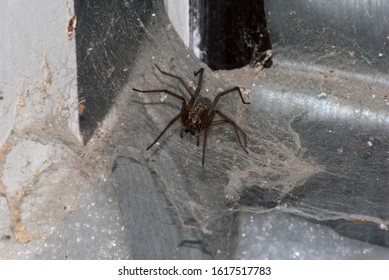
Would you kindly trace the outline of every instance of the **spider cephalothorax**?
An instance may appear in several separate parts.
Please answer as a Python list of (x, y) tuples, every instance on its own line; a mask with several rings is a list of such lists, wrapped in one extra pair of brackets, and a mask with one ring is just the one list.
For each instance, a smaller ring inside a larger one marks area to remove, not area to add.
[[(200, 142), (199, 138), (201, 130), (204, 130), (204, 135), (202, 159), (202, 165), (204, 165), (204, 160), (208, 130), (211, 125), (216, 125), (228, 123), (232, 125), (240, 145), (247, 154), (248, 152), (245, 148), (247, 141), (245, 132), (233, 121), (223, 113), (216, 109), (215, 108), (217, 103), (220, 98), (228, 93), (234, 92), (238, 92), (243, 104), (250, 104), (249, 102), (245, 102), (239, 87), (234, 87), (228, 90), (218, 93), (213, 102), (209, 99), (204, 97), (199, 97), (204, 69), (202, 68), (198, 71), (194, 73), (195, 76), (199, 75), (198, 85), (193, 93), (192, 89), (184, 82), (182, 78), (161, 70), (157, 65), (155, 65), (162, 74), (175, 78), (183, 85), (190, 97), (188, 102), (184, 97), (166, 89), (145, 90), (133, 89), (134, 91), (148, 93), (154, 93), (163, 92), (177, 98), (182, 101), (182, 104), (180, 113), (174, 117), (154, 141), (146, 150), (150, 149), (160, 138), (169, 127), (181, 117), (182, 126), (180, 136), (183, 137), (183, 132), (189, 132), (197, 137), (197, 146)], [(243, 146), (239, 133), (243, 136), (244, 144)], [(219, 115), (220, 119), (214, 120), (215, 115)]]

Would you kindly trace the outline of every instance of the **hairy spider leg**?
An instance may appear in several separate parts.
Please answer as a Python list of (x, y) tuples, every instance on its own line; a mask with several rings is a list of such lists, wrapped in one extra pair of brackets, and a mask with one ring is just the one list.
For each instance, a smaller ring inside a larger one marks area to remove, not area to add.
[(153, 143), (148, 146), (146, 150), (149, 150), (162, 136), (169, 127), (176, 121), (181, 117), (182, 113), (181, 111), (177, 116), (174, 117), (164, 129), (154, 141)]
[[(218, 110), (213, 110), (209, 116), (209, 124), (205, 126), (204, 131), (204, 140), (203, 144), (202, 161), (202, 166), (204, 166), (205, 158), (206, 144), (207, 140), (208, 130), (211, 125), (218, 125), (227, 123), (231, 124), (234, 129), (236, 135), (239, 143), (242, 148), (247, 154), (250, 153), (246, 150), (245, 146), (247, 145), (247, 138), (246, 134), (236, 123), (223, 113)], [(221, 117), (224, 119), (212, 121), (216, 113), (217, 114)], [(243, 135), (244, 141), (244, 145), (243, 145), (240, 137), (238, 131)]]
[[(214, 121), (210, 124), (213, 125), (217, 125), (227, 123), (231, 124), (235, 131), (235, 133), (242, 149), (248, 154), (248, 152), (245, 148), (247, 145), (247, 137), (245, 132), (231, 119), (223, 113), (218, 110), (214, 110), (214, 112), (224, 119)], [(244, 145), (243, 145), (239, 135), (238, 131), (243, 135), (244, 143)]]
[(197, 87), (194, 94), (193, 99), (193, 103), (195, 102), (198, 97), (201, 90), (203, 76), (204, 68), (200, 68), (197, 72), (194, 73), (194, 76), (200, 75), (199, 76)]
[(221, 97), (229, 93), (236, 91), (238, 92), (241, 98), (243, 104), (250, 104), (250, 102), (246, 102), (244, 99), (239, 87), (234, 87), (230, 89), (219, 93), (217, 95), (214, 99), (212, 105), (210, 109), (211, 113), (213, 111), (216, 105), (220, 98)]
[[(207, 138), (208, 130), (210, 126), (211, 125), (206, 125), (204, 129), (204, 138), (203, 143), (202, 160), (202, 166), (204, 166), (205, 160), (205, 154)], [(215, 114), (214, 110), (212, 113), (211, 111), (210, 120), (211, 123)]]
[[(234, 87), (230, 89), (219, 93), (218, 93), (216, 97), (215, 97), (209, 110), (208, 121), (209, 122), (204, 128), (204, 141), (203, 146), (202, 165), (204, 166), (205, 155), (206, 145), (208, 130), (211, 124), (215, 124), (230, 123), (233, 127), (237, 136), (240, 145), (245, 152), (248, 153), (248, 152), (243, 145), (240, 138), (238, 131), (240, 131), (242, 134), (244, 138), (245, 146), (247, 142), (245, 133), (237, 124), (224, 114), (218, 110), (214, 109), (216, 105), (220, 98), (221, 97), (229, 93), (237, 91), (239, 94), (241, 98), (243, 104), (250, 104), (250, 102), (246, 102), (244, 99), (239, 87)], [(224, 119), (222, 120), (212, 121), (216, 113), (217, 114)]]
[(201, 89), (203, 74), (204, 70), (205, 69), (201, 68), (196, 72), (194, 73), (194, 77), (195, 76), (199, 75), (199, 78), (198, 83), (194, 94), (191, 89), (184, 80), (180, 77), (167, 72), (160, 69), (160, 67), (156, 64), (155, 63), (156, 68), (163, 74), (169, 76), (178, 80), (184, 87), (188, 93), (191, 97), (191, 98), (188, 104), (188, 108), (191, 109), (193, 106), (196, 100), (199, 95)]
[(186, 105), (186, 100), (184, 97), (177, 94), (171, 91), (164, 89), (146, 90), (142, 90), (134, 88), (132, 89), (135, 91), (145, 93), (159, 93), (163, 92), (177, 98), (181, 100), (182, 102), (181, 112), (175, 117), (171, 120), (171, 121), (159, 135), (155, 140), (147, 149), (148, 150), (159, 140), (164, 133), (178, 118), (182, 116), (182, 114), (186, 111), (187, 103)]
[(191, 89), (185, 82), (181, 77), (174, 75), (165, 71), (161, 70), (157, 64), (155, 64), (156, 68), (163, 74), (169, 76), (178, 80), (184, 87), (190, 96), (193, 97), (193, 93)]
[(137, 92), (148, 93), (163, 93), (161, 92), (168, 94), (181, 100), (183, 103), (184, 108), (186, 108), (186, 99), (184, 97), (177, 94), (171, 91), (164, 89), (145, 90), (142, 90), (134, 88), (132, 89)]

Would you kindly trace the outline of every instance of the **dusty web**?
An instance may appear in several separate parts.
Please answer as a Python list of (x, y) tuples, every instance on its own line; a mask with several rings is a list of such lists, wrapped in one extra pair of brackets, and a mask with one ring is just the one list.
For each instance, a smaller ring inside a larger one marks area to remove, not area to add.
[[(127, 148), (120, 143), (112, 143), (118, 156), (132, 158), (131, 162), (136, 162), (147, 167), (165, 199), (176, 226), (180, 229), (183, 240), (191, 240), (200, 233), (208, 251), (216, 257), (225, 257), (234, 245), (234, 232), (237, 226), (235, 213), (242, 207), (255, 205), (261, 205), (260, 192), (274, 192), (274, 206), (296, 187), (301, 185), (313, 175), (322, 169), (314, 163), (304, 158), (298, 135), (289, 127), (293, 118), (282, 119), (262, 109), (251, 92), (252, 76), (259, 74), (250, 68), (237, 70), (237, 74), (212, 73), (207, 67), (205, 71), (201, 95), (213, 99), (217, 93), (237, 85), (241, 87), (245, 97), (251, 101), (250, 105), (242, 104), (237, 94), (225, 95), (218, 104), (218, 108), (247, 132), (249, 154), (245, 153), (238, 144), (233, 128), (227, 125), (217, 126), (210, 129), (205, 158), (205, 166), (201, 167), (202, 134), (199, 148), (196, 144), (196, 138), (187, 133), (180, 139), (180, 122), (175, 123), (149, 151), (145, 150), (169, 122), (180, 110), (180, 101), (163, 93), (140, 93), (132, 91), (132, 88), (145, 89), (167, 89), (189, 98), (184, 89), (177, 80), (162, 75), (154, 66), (155, 62), (164, 70), (180, 76), (192, 87), (198, 82), (192, 73), (202, 67), (197, 60), (177, 42), (176, 35), (167, 22), (163, 32), (152, 26), (147, 29), (154, 36), (154, 40), (144, 39), (142, 51), (138, 56), (130, 82), (125, 87), (119, 97), (118, 105), (120, 129), (114, 131), (128, 144)], [(120, 109), (121, 104), (125, 104), (126, 111)]]

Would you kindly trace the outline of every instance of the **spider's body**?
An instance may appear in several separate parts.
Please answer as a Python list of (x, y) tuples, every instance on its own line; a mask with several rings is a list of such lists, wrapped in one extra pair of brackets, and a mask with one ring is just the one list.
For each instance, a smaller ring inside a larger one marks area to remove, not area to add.
[[(238, 125), (223, 113), (215, 108), (218, 101), (224, 95), (235, 91), (239, 93), (243, 104), (249, 104), (251, 103), (245, 102), (238, 86), (231, 89), (218, 93), (213, 101), (204, 97), (199, 97), (204, 69), (202, 68), (198, 71), (194, 73), (195, 76), (199, 75), (198, 83), (195, 92), (184, 82), (182, 78), (161, 70), (157, 65), (155, 65), (162, 74), (175, 78), (183, 85), (190, 97), (188, 102), (184, 97), (166, 89), (145, 90), (133, 89), (134, 91), (148, 93), (157, 93), (163, 92), (177, 98), (182, 101), (182, 104), (180, 113), (174, 117), (154, 141), (146, 150), (150, 149), (160, 138), (169, 127), (181, 117), (182, 126), (180, 136), (183, 137), (183, 132), (189, 132), (197, 137), (197, 146), (200, 142), (200, 134), (201, 130), (204, 130), (204, 136), (202, 160), (202, 165), (204, 165), (204, 160), (207, 136), (209, 127), (212, 125), (216, 125), (228, 123), (231, 124), (234, 129), (240, 145), (245, 152), (248, 153), (245, 148), (246, 144), (246, 134)], [(244, 146), (242, 143), (239, 133), (244, 137)], [(215, 115), (217, 115), (222, 119), (214, 120)]]
[[(182, 130), (185, 132), (189, 132), (193, 135), (197, 134), (198, 136), (199, 134), (201, 129), (205, 127), (209, 110), (211, 107), (212, 103), (210, 99), (206, 98), (199, 98), (196, 103), (193, 109), (188, 112), (181, 117), (183, 126)], [(182, 136), (182, 131), (181, 133), (181, 138)]]

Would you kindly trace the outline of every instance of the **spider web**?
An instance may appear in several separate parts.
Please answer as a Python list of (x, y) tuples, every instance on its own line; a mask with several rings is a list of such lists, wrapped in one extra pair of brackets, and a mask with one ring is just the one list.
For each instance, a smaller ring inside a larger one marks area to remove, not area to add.
[[(196, 58), (181, 45), (169, 23), (163, 21), (162, 30), (151, 25), (148, 30), (157, 40), (144, 39), (142, 49), (135, 64), (131, 79), (122, 91), (117, 102), (119, 115), (117, 123), (121, 125), (113, 129), (121, 143), (112, 143), (116, 151), (115, 171), (120, 172), (135, 165), (141, 165), (146, 169), (137, 176), (151, 177), (154, 185), (162, 194), (173, 223), (179, 230), (178, 244), (197, 247), (217, 258), (226, 258), (236, 244), (237, 212), (242, 205), (249, 205), (251, 201), (257, 197), (256, 192), (261, 190), (274, 193), (274, 204), (321, 169), (312, 162), (303, 159), (298, 135), (289, 127), (293, 117), (281, 119), (260, 108), (250, 90), (253, 77), (257, 74), (254, 69), (244, 69), (233, 77), (223, 72), (213, 73), (206, 67), (201, 95), (213, 99), (217, 93), (237, 85), (243, 89), (245, 99), (251, 101), (250, 105), (243, 105), (238, 94), (228, 94), (220, 99), (217, 108), (236, 122), (247, 133), (249, 154), (245, 153), (239, 145), (232, 127), (228, 125), (212, 127), (209, 132), (204, 168), (201, 163), (203, 133), (201, 133), (200, 147), (196, 147), (196, 138), (187, 133), (180, 139), (181, 124), (178, 120), (149, 151), (145, 151), (167, 124), (179, 112), (181, 102), (170, 96), (162, 93), (140, 93), (132, 91), (133, 87), (140, 89), (167, 89), (190, 98), (178, 81), (163, 75), (153, 66), (155, 62), (163, 70), (181, 76), (193, 88), (198, 82), (193, 73), (202, 67)], [(116, 186), (120, 198), (126, 193), (117, 182)], [(254, 195), (248, 195), (251, 190)]]
[[(350, 91), (359, 92), (374, 88), (374, 92), (386, 92), (385, 83), (379, 85), (365, 84), (365, 80), (357, 84), (348, 75), (326, 82), (321, 75), (326, 69), (320, 69), (314, 74), (291, 67), (284, 70), (275, 70), (271, 75), (249, 68), (227, 71), (210, 72), (206, 67), (201, 95), (212, 100), (217, 93), (237, 85), (243, 90), (245, 99), (251, 101), (250, 105), (242, 104), (237, 94), (229, 94), (220, 99), (217, 108), (231, 118), (248, 134), (248, 155), (241, 149), (232, 128), (228, 125), (212, 127), (209, 132), (204, 168), (201, 164), (202, 143), (197, 147), (195, 138), (186, 133), (181, 140), (179, 133), (181, 128), (179, 122), (172, 126), (149, 152), (145, 150), (180, 109), (180, 101), (163, 94), (135, 93), (130, 88), (149, 89), (165, 88), (188, 97), (178, 81), (160, 74), (153, 65), (157, 63), (162, 69), (181, 77), (193, 87), (198, 81), (193, 75), (201, 66), (196, 58), (181, 45), (169, 23), (162, 19), (163, 32), (152, 24), (147, 28), (155, 40), (144, 39), (131, 79), (120, 96), (119, 104), (126, 104), (127, 113), (120, 116), (121, 127), (116, 132), (130, 147), (117, 146), (117, 151), (122, 157), (117, 162), (117, 168), (127, 168), (135, 163), (144, 167), (147, 172), (141, 174), (153, 179), (152, 185), (162, 194), (164, 203), (156, 203), (167, 208), (171, 220), (162, 222), (174, 224), (178, 230), (177, 243), (196, 247), (216, 258), (227, 258), (240, 241), (238, 234), (242, 210), (252, 213), (264, 214), (275, 209), (325, 223), (334, 228), (354, 228), (355, 221), (363, 221), (366, 232), (379, 225), (386, 227), (376, 215), (376, 209), (369, 206), (362, 194), (359, 198), (362, 211), (354, 211), (343, 195), (335, 196), (342, 187), (353, 191), (353, 173), (338, 174), (339, 170), (353, 169), (344, 162), (332, 169), (328, 159), (322, 159), (320, 154), (314, 152), (316, 147), (308, 139), (316, 139), (316, 143), (320, 143), (320, 149), (334, 148), (327, 143), (338, 138), (324, 139), (322, 143), (315, 136), (327, 131), (348, 131), (335, 151), (341, 155), (341, 148), (352, 142), (351, 146), (358, 147), (358, 143), (365, 141), (360, 134), (367, 133), (377, 136), (385, 148), (385, 132), (372, 131), (369, 127), (375, 120), (374, 116), (362, 126), (349, 121), (354, 118), (354, 113), (349, 113), (346, 93)], [(338, 88), (337, 95), (343, 98), (327, 106), (337, 111), (336, 115), (326, 112), (327, 105), (320, 95), (330, 87)], [(292, 88), (301, 93), (313, 91), (314, 97), (284, 94), (286, 88)], [(329, 183), (335, 195), (326, 194), (330, 203), (325, 203), (320, 195), (322, 190), (329, 187)], [(250, 91), (262, 83), (266, 85), (260, 93)], [(356, 96), (355, 103), (367, 103), (361, 96)], [(322, 126), (313, 124), (323, 119), (329, 122)], [(379, 171), (372, 171), (368, 177), (381, 176)], [(325, 152), (333, 159), (338, 159), (330, 150)], [(353, 164), (364, 165), (358, 160), (349, 158)], [(304, 198), (318, 193), (320, 199)], [(124, 193), (117, 184), (119, 196)], [(299, 104), (290, 107), (291, 100)], [(344, 235), (350, 235), (351, 230), (346, 230)], [(361, 234), (357, 239), (366, 240)], [(382, 111), (382, 104), (374, 104), (379, 107)], [(336, 124), (338, 120), (342, 120), (341, 125)], [(360, 154), (357, 147), (354, 154)], [(346, 59), (343, 65), (350, 63)]]
[[(51, 112), (30, 125), (29, 114), (20, 114), (22, 125), (17, 125), (0, 151), (4, 159), (0, 161), (1, 170), (9, 173), (16, 190), (12, 201), (17, 206), (1, 218), (13, 218), (14, 226), (29, 244), (0, 243), (6, 258), (22, 251), (26, 257), (58, 258), (146, 258), (150, 259), (229, 258), (244, 240), (240, 215), (259, 215), (259, 221), (269, 221), (267, 213), (276, 213), (276, 219), (261, 227), (256, 227), (257, 236), (251, 238), (243, 249), (252, 246), (259, 251), (269, 243), (266, 238), (267, 230), (276, 224), (280, 216), (288, 225), (281, 227), (280, 234), (288, 231), (289, 222), (297, 216), (327, 225), (340, 231), (345, 228), (360, 234), (360, 227), (365, 227), (369, 234), (357, 238), (387, 245), (386, 195), (388, 138), (381, 126), (387, 125), (387, 77), (376, 76), (371, 81), (362, 75), (357, 82), (339, 70), (327, 81), (328, 69), (324, 67), (310, 68), (299, 61), (304, 56), (298, 51), (289, 53), (289, 49), (278, 48), (277, 60), (284, 65), (259, 72), (251, 68), (213, 72), (206, 68), (181, 42), (163, 11), (162, 1), (155, 1), (144, 9), (144, 14), (134, 14), (124, 24), (114, 10), (104, 13), (109, 23), (99, 30), (91, 23), (92, 42), (84, 46), (89, 66), (84, 78), (103, 86), (86, 88), (93, 95), (101, 95), (103, 103), (79, 100), (82, 105), (93, 107), (94, 112), (106, 112), (103, 117), (90, 117), (97, 127), (90, 127), (91, 137), (84, 147), (65, 127), (70, 108), (77, 111), (77, 106), (63, 106), (63, 89), (69, 75), (65, 60), (61, 66), (51, 67), (51, 56), (44, 62), (36, 83), (23, 88), (22, 98)], [(198, 81), (193, 72), (205, 67), (201, 96), (213, 99), (219, 92), (238, 85), (251, 105), (244, 105), (236, 92), (220, 98), (217, 108), (233, 120), (247, 133), (249, 155), (242, 150), (230, 125), (215, 126), (210, 129), (205, 157), (205, 167), (201, 166), (203, 134), (198, 148), (195, 137), (187, 134), (180, 138), (180, 122), (175, 123), (150, 150), (145, 150), (180, 109), (180, 101), (166, 94), (133, 92), (132, 88), (147, 89), (165, 88), (189, 97), (177, 80), (164, 76), (154, 66), (155, 62), (164, 70), (182, 77), (193, 88)], [(0, 205), (8, 210), (9, 182), (0, 185)], [(345, 39), (356, 44), (357, 54), (374, 66), (377, 61), (350, 37)], [(48, 68), (52, 73), (53, 80), (61, 82), (54, 92), (38, 85), (49, 81)], [(109, 45), (114, 29), (119, 29), (119, 47), (112, 51)], [(366, 121), (367, 126), (359, 126), (350, 121), (339, 124), (339, 120), (356, 118)], [(25, 156), (16, 167), (9, 164), (8, 159), (19, 155)], [(331, 55), (331, 61), (338, 59), (331, 53), (316, 57), (319, 62)], [(337, 60), (338, 65), (346, 66), (355, 60)], [(371, 119), (380, 125), (376, 130), (369, 129)], [(2, 221), (2, 236), (11, 236), (10, 228), (4, 230)], [(133, 2), (124, 1), (119, 3), (130, 9)], [(303, 244), (313, 240), (311, 236), (304, 236)], [(54, 146), (54, 153), (46, 153), (49, 145)], [(27, 179), (19, 181), (14, 178), (25, 178), (23, 173), (32, 175)], [(374, 93), (372, 98), (369, 94), (351, 95), (356, 92)], [(121, 73), (119, 80), (112, 79), (117, 71)], [(350, 53), (350, 49), (342, 48), (342, 54)], [(349, 161), (358, 161), (357, 169)], [(123, 39), (129, 27), (130, 36)], [(1, 101), (6, 103), (7, 91)], [(291, 39), (285, 36), (284, 43)], [(46, 157), (37, 157), (38, 152)], [(322, 158), (325, 153), (331, 158)], [(124, 63), (130, 56), (131, 62)], [(29, 232), (38, 233), (32, 237)], [(251, 226), (249, 217), (246, 222)]]

